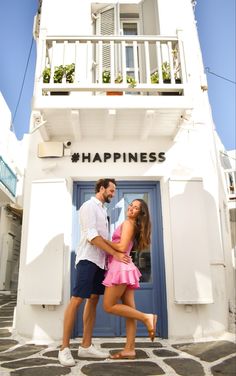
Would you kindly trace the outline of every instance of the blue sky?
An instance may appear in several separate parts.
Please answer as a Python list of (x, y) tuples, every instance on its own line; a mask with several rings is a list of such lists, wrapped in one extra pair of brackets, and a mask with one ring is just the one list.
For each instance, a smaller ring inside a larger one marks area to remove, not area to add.
[[(216, 129), (226, 149), (231, 150), (236, 148), (235, 143), (235, 92), (236, 86), (229, 81), (236, 81), (235, 74), (235, 32), (235, 0), (198, 0), (196, 6), (196, 15), (198, 32), (203, 56), (204, 66), (210, 68), (206, 71), (208, 82), (208, 92)], [(34, 40), (31, 48), (32, 39), (33, 19), (38, 7), (38, 0), (0, 0), (0, 24), (1, 46), (0, 73), (0, 89), (12, 113), (14, 120), (14, 128), (17, 138), (21, 140), (23, 133), (28, 131), (32, 99), (36, 53)], [(25, 75), (26, 65), (27, 70)]]

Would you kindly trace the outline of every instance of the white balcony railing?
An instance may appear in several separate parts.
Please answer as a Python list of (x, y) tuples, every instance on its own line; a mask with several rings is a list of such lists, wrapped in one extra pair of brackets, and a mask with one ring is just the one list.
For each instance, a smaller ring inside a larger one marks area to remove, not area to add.
[(232, 169), (227, 169), (225, 172), (226, 183), (228, 199), (231, 200), (235, 200), (236, 198), (236, 171)]
[(1, 183), (8, 189), (10, 193), (14, 196), (16, 195), (17, 178), (16, 176), (10, 168), (5, 162), (1, 156), (0, 157), (0, 183)]
[[(53, 91), (89, 91), (97, 95), (113, 90), (128, 93), (136, 92), (136, 94), (151, 95), (157, 95), (169, 93), (184, 95), (186, 87), (186, 72), (183, 43), (179, 35), (174, 37), (148, 36), (98, 36), (66, 37), (52, 36), (39, 40), (38, 53), (38, 60), (36, 74), (36, 95), (47, 95)], [(64, 70), (62, 76), (60, 70)], [(107, 74), (109, 78), (106, 83)]]

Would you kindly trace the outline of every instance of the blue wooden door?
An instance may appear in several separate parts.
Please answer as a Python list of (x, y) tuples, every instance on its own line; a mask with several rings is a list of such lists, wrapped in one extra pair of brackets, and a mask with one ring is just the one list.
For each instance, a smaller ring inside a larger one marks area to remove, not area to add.
[[(158, 324), (158, 335), (163, 338), (168, 338), (167, 319), (166, 292), (165, 281), (165, 269), (163, 249), (162, 230), (162, 221), (159, 182), (136, 182), (119, 181), (117, 186), (116, 195), (107, 208), (108, 212), (110, 227), (110, 233), (112, 234), (115, 228), (124, 220), (128, 205), (134, 198), (142, 198), (147, 202), (150, 211), (152, 224), (152, 240), (150, 248), (140, 252), (132, 254), (133, 259), (142, 274), (141, 281), (141, 288), (135, 291), (136, 308), (145, 312), (153, 312), (158, 314), (160, 318)], [(102, 310), (102, 298), (100, 298), (99, 304), (97, 309), (96, 324), (94, 330), (94, 336), (125, 336), (125, 320), (119, 317), (107, 314)], [(74, 220), (72, 262), (72, 284), (74, 277), (74, 268), (75, 250), (79, 240), (78, 235), (78, 220), (77, 212), (82, 203), (94, 195), (94, 182), (82, 182), (74, 184)], [(82, 313), (83, 309), (79, 309), (78, 316), (75, 327), (74, 336), (82, 336)], [(137, 336), (147, 336), (147, 331), (143, 324), (138, 321), (137, 330)]]

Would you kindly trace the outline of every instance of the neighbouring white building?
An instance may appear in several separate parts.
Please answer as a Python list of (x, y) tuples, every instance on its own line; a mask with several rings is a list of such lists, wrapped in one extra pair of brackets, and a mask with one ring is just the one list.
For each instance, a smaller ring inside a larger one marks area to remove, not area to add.
[[(108, 209), (111, 231), (123, 220), (127, 205), (134, 197), (142, 197), (148, 202), (152, 219), (152, 247), (134, 255), (135, 261), (142, 273), (142, 286), (136, 293), (137, 308), (149, 312), (157, 312), (160, 317), (158, 328), (159, 336), (165, 338), (196, 338), (219, 335), (229, 330), (229, 309), (234, 310), (234, 289), (235, 267), (233, 263), (235, 239), (231, 242), (230, 219), (235, 220), (235, 173), (226, 171), (231, 183), (227, 187), (222, 156), (227, 157), (215, 131), (208, 99), (207, 89), (192, 0), (123, 0), (117, 1), (41, 0), (34, 24), (34, 35), (37, 42), (37, 58), (29, 140), (28, 164), (25, 175), (24, 212), (15, 328), (18, 333), (36, 341), (46, 342), (61, 339), (64, 311), (70, 297), (70, 287), (74, 277), (74, 262), (79, 230), (77, 212), (80, 205), (92, 195), (95, 181), (101, 177), (115, 177), (118, 183), (117, 195)], [(94, 336), (125, 336), (125, 327), (122, 319), (104, 313), (100, 304), (98, 310)], [(83, 312), (79, 312), (73, 336), (80, 336), (82, 332), (81, 318)], [(146, 329), (140, 324), (136, 335), (145, 337)], [(231, 189), (230, 207), (227, 189)]]
[(7, 291), (12, 291), (17, 289), (20, 252), (22, 224), (23, 207), (23, 193), (24, 171), (27, 154), (27, 137), (19, 142), (11, 129), (11, 113), (1, 93), (0, 94), (0, 179), (0, 290)]

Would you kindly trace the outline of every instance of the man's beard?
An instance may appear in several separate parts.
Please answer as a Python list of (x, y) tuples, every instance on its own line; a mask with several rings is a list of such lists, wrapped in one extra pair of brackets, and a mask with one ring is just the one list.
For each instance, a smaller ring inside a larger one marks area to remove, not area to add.
[(104, 200), (105, 201), (103, 202), (110, 203), (111, 200), (110, 197), (103, 195)]

